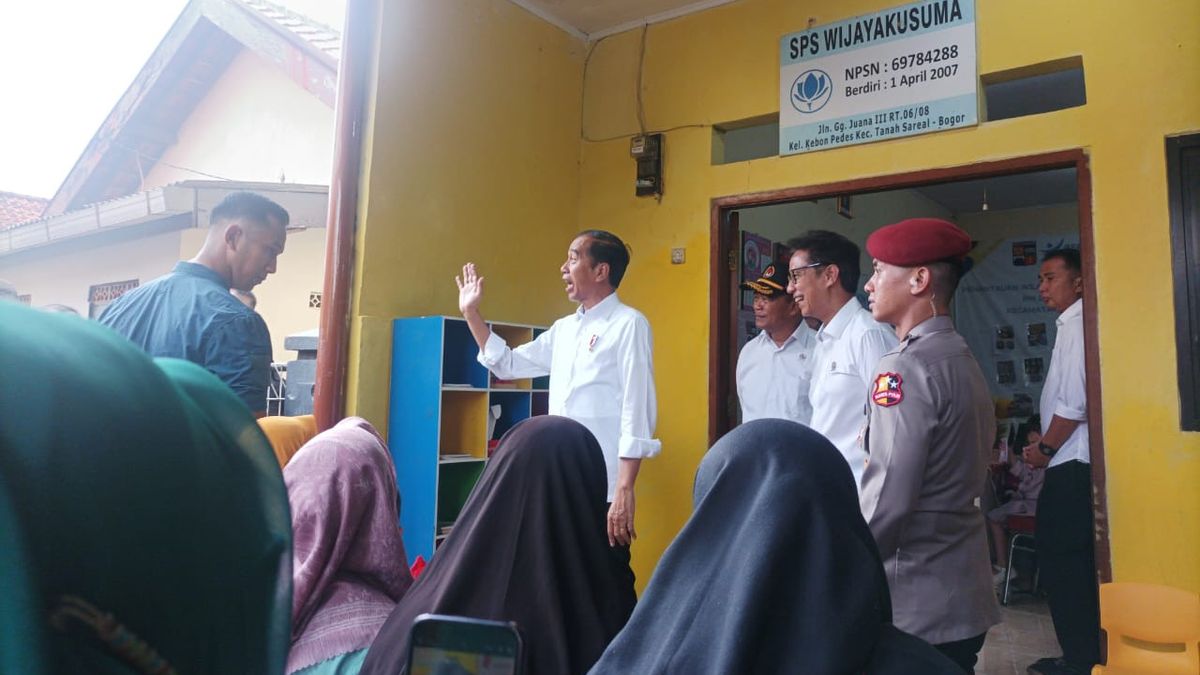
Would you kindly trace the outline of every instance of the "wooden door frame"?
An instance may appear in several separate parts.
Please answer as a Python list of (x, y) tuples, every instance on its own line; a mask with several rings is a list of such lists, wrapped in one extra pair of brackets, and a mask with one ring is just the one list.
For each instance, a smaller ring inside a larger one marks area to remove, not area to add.
[[(717, 197), (710, 204), (709, 447), (731, 426), (725, 403), (732, 392), (732, 368), (724, 367), (733, 343), (736, 314), (733, 310), (736, 281), (730, 279), (729, 257), (737, 248), (729, 236), (728, 218), (736, 209), (862, 193), (911, 188), (942, 182), (993, 177), (1053, 169), (1072, 168), (1076, 170), (1080, 250), (1084, 272), (1085, 367), (1089, 374), (1098, 374), (1100, 363), (1098, 340), (1096, 266), (1092, 212), (1092, 190), (1088, 156), (1083, 149), (1073, 149), (952, 167), (930, 169), (829, 183)], [(1087, 377), (1087, 411), (1089, 423), (1097, 574), (1101, 582), (1111, 581), (1111, 555), (1107, 512), (1106, 469), (1104, 450), (1102, 397), (1100, 376)]]

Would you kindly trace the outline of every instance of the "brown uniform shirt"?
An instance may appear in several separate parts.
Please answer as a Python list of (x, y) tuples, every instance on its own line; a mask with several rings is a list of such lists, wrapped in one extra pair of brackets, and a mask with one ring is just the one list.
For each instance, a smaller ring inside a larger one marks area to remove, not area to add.
[(869, 454), (860, 497), (862, 510), (879, 547), (889, 581), (895, 626), (936, 645), (977, 636), (1001, 621), (993, 588), (984, 519), (977, 502), (985, 487), (987, 458), (996, 430), (993, 403), (980, 367), (949, 317), (938, 316), (916, 325), (900, 344), (880, 360), (868, 397), (869, 418), (863, 441)]

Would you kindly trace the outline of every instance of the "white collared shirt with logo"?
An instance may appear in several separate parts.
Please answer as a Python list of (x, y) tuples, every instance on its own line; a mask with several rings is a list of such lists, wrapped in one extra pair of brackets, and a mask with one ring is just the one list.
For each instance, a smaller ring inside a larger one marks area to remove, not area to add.
[(614, 292), (587, 311), (581, 307), (573, 314), (560, 319), (532, 342), (510, 349), (504, 340), (492, 333), (478, 357), (479, 361), (500, 379), (516, 379), (549, 375), (548, 414), (570, 417), (587, 427), (597, 439), (604, 454), (608, 475), (608, 500), (612, 500), (616, 483), (619, 458), (647, 458), (656, 456), (661, 451), (661, 442), (653, 438), (656, 421), (656, 396), (653, 375), (651, 330), (648, 321), (640, 312), (620, 302)]
[(1082, 299), (1078, 299), (1056, 319), (1057, 333), (1041, 396), (1039, 409), (1043, 434), (1047, 432), (1053, 416), (1081, 422), (1050, 460), (1048, 467), (1054, 467), (1073, 460), (1090, 464), (1089, 433), (1087, 422), (1086, 389), (1086, 377)]
[(810, 426), (830, 440), (846, 459), (860, 489), (867, 456), (860, 435), (865, 427), (868, 395), (876, 375), (876, 366), (881, 358), (899, 344), (892, 327), (874, 320), (870, 313), (853, 296), (817, 333), (813, 359), (813, 372), (809, 395), (813, 411)]
[(810, 382), (812, 375), (812, 356), (816, 332), (801, 321), (797, 329), (787, 338), (782, 346), (775, 343), (765, 330), (745, 344), (739, 354), (736, 370), (736, 386), (744, 423), (757, 419), (770, 418), (786, 419), (806, 425), (811, 423), (812, 407), (809, 397)]

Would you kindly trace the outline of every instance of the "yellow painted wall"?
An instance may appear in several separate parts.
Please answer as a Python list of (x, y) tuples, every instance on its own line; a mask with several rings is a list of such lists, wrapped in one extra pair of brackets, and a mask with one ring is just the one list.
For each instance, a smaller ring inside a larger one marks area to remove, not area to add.
[[(597, 226), (612, 229), (633, 245), (633, 263), (621, 297), (647, 315), (654, 329), (662, 456), (645, 463), (638, 484), (638, 541), (633, 564), (642, 583), (689, 513), (692, 475), (706, 448), (709, 207), (713, 197), (941, 167), (1083, 147), (1091, 158), (1109, 502), (1115, 578), (1159, 582), (1200, 591), (1200, 436), (1179, 432), (1163, 137), (1200, 129), (1200, 8), (1194, 0), (1166, 0), (1104, 9), (1084, 0), (977, 0), (980, 73), (987, 73), (1082, 54), (1087, 84), (1087, 106), (947, 132), (796, 156), (713, 165), (711, 125), (778, 112), (778, 40), (782, 34), (899, 4), (877, 0), (745, 0), (649, 27), (642, 89), (648, 128), (667, 131), (664, 199), (635, 198), (628, 139), (638, 128), (635, 100), (640, 30), (613, 36), (596, 44), (584, 76), (582, 45), (503, 0), (405, 1), (385, 4), (368, 137), (354, 311), (350, 410), (386, 411), (385, 316), (456, 311), (450, 278), (461, 261), (475, 259), (489, 276), (488, 314), (498, 319), (546, 322), (568, 309), (554, 270), (572, 230)], [(669, 248), (687, 247), (687, 264), (669, 265)]]
[(348, 400), (348, 409), (383, 427), (387, 411), (389, 317), (457, 313), (457, 291), (452, 280), (466, 261), (475, 261), (486, 278), (483, 312), (491, 320), (545, 324), (570, 311), (558, 270), (577, 226), (580, 93), (584, 45), (506, 0), (385, 1), (379, 25), (387, 27), (372, 69), (372, 111), (368, 124), (360, 214)]
[[(988, 73), (1072, 55), (1084, 57), (1088, 104), (1083, 107), (985, 124), (973, 128), (802, 155), (711, 166), (711, 124), (778, 112), (778, 38), (805, 27), (811, 16), (819, 25), (892, 5), (878, 0), (746, 0), (648, 28), (643, 96), (650, 129), (684, 128), (667, 133), (664, 200), (634, 199), (626, 139), (582, 144), (580, 224), (610, 224), (627, 237), (646, 264), (631, 275), (625, 299), (645, 312), (655, 330), (663, 456), (645, 465), (639, 483), (639, 530), (643, 535), (634, 557), (640, 577), (687, 516), (692, 473), (704, 451), (706, 430), (707, 346), (708, 296), (709, 201), (713, 197), (963, 164), (1082, 147), (1091, 156), (1108, 485), (1115, 579), (1160, 582), (1200, 591), (1200, 435), (1180, 433), (1163, 137), (1200, 128), (1200, 5), (1192, 0), (1161, 1), (1103, 9), (1087, 1), (978, 0), (979, 72)], [(600, 42), (589, 64), (584, 112), (585, 134), (593, 139), (631, 134), (637, 130), (634, 94), (640, 31), (631, 31)], [(668, 265), (669, 247), (688, 246), (688, 264)]]

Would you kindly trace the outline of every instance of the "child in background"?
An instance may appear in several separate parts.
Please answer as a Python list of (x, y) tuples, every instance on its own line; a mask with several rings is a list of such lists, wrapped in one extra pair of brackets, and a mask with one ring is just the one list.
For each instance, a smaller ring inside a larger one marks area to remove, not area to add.
[[(991, 533), (996, 563), (993, 567), (995, 584), (1003, 583), (1009, 563), (1008, 556), (1008, 540), (1005, 525), (1007, 518), (1011, 515), (1024, 515), (1033, 516), (1036, 511), (1037, 500), (1044, 480), (1045, 469), (1031, 467), (1022, 460), (1019, 452), (1010, 452), (1007, 459), (1010, 473), (1019, 479), (1018, 488), (1011, 495), (1008, 501), (987, 512), (987, 521)], [(1018, 431), (1018, 438), (1023, 440), (1021, 446), (1038, 443), (1041, 439), (1040, 428), (1040, 417), (1035, 415), (1028, 420)], [(1017, 578), (1015, 569), (1010, 578)]]

